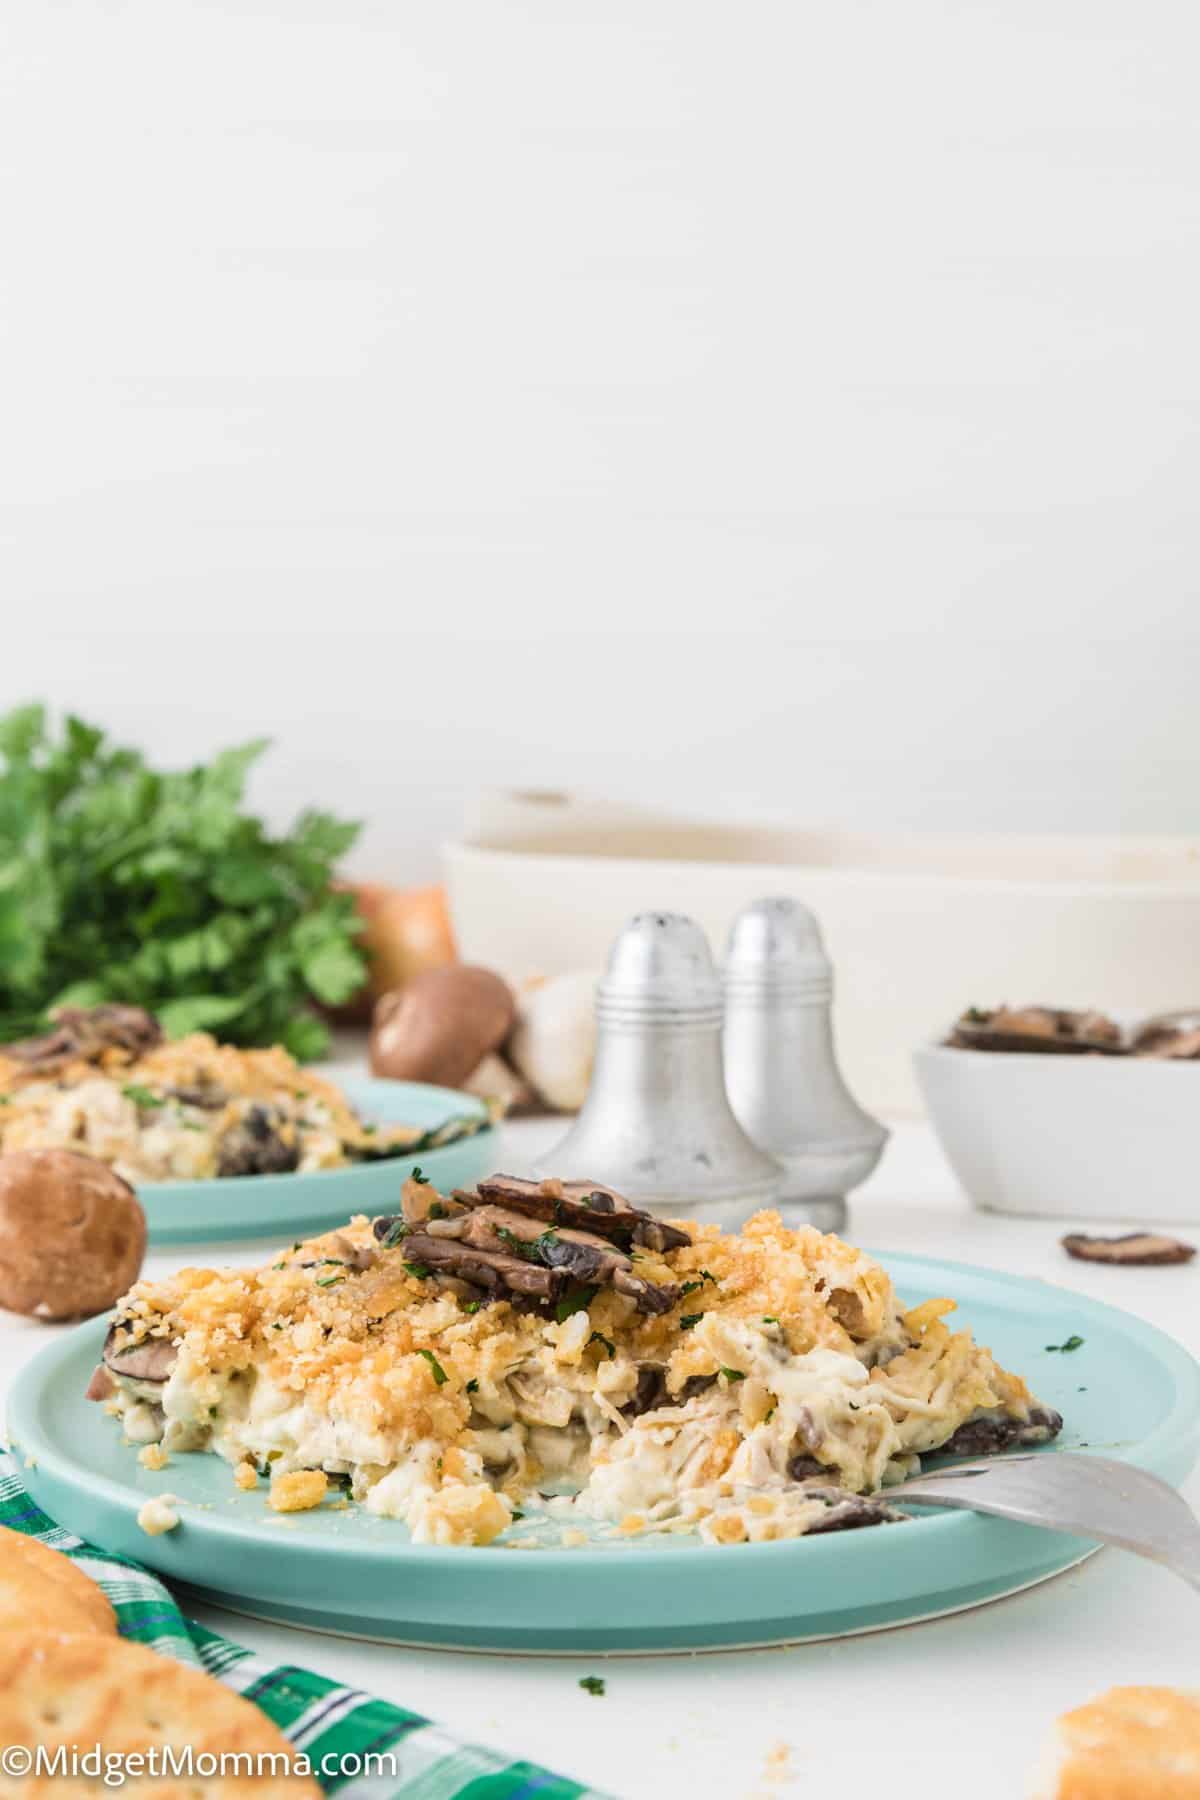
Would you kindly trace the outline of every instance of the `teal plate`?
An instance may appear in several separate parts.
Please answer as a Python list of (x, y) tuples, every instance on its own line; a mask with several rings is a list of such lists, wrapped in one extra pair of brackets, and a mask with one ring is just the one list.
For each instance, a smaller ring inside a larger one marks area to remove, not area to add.
[[(907, 1523), (815, 1539), (712, 1548), (693, 1538), (594, 1541), (578, 1549), (444, 1548), (411, 1545), (403, 1526), (350, 1507), (277, 1517), (265, 1510), (265, 1491), (238, 1492), (228, 1465), (209, 1455), (177, 1453), (160, 1473), (144, 1470), (103, 1409), (82, 1399), (107, 1326), (96, 1319), (56, 1339), (23, 1369), (11, 1392), (7, 1424), (33, 1498), (50, 1516), (105, 1549), (127, 1555), (220, 1606), (303, 1627), (412, 1645), (528, 1653), (681, 1651), (801, 1641), (898, 1625), (994, 1599), (1058, 1573), (1095, 1548), (1086, 1541), (967, 1513), (922, 1512)], [(960, 1318), (1067, 1421), (1060, 1445), (1126, 1459), (1179, 1484), (1195, 1461), (1200, 1431), (1200, 1367), (1173, 1339), (1128, 1315), (1050, 1285), (950, 1263), (898, 1255), (885, 1257), (906, 1304), (946, 1292), (960, 1299)], [(181, 1524), (168, 1534), (149, 1537), (136, 1526), (137, 1509), (153, 1494), (177, 1495)], [(1085, 1340), (1072, 1354), (1048, 1351), (1074, 1334)]]
[[(492, 1168), (495, 1151), (494, 1136), (487, 1128), (442, 1148), (352, 1167), (299, 1174), (284, 1174), (140, 1184), (138, 1190), (152, 1245), (308, 1235), (339, 1226), (355, 1213), (375, 1214), (396, 1209), (401, 1185), (416, 1163), (440, 1190), (470, 1185)], [(464, 1093), (436, 1086), (351, 1076), (334, 1076), (337, 1085), (363, 1120), (433, 1128), (455, 1117), (487, 1117), (484, 1103)]]

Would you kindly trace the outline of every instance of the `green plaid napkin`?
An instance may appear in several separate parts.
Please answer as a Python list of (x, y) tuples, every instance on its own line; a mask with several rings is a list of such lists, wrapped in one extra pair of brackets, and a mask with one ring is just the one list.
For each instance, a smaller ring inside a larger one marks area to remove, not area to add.
[[(0, 1524), (35, 1537), (69, 1556), (100, 1585), (116, 1611), (121, 1635), (206, 1671), (260, 1707), (307, 1757), (326, 1791), (351, 1800), (606, 1800), (604, 1795), (525, 1761), (510, 1761), (501, 1753), (464, 1743), (421, 1716), (293, 1665), (272, 1666), (250, 1651), (186, 1619), (159, 1578), (129, 1560), (100, 1551), (56, 1525), (33, 1504), (10, 1455), (0, 1451)], [(318, 1773), (325, 1758), (355, 1767), (354, 1757), (381, 1752), (395, 1757), (396, 1777), (374, 1773), (328, 1778)]]

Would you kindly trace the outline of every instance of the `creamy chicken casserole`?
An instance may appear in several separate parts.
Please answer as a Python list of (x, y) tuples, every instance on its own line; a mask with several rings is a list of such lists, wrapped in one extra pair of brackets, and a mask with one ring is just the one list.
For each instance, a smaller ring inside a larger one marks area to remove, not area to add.
[(521, 1514), (559, 1520), (571, 1542), (582, 1520), (616, 1533), (693, 1531), (718, 1544), (779, 1538), (884, 1522), (897, 1516), (874, 1494), (913, 1472), (928, 1451), (979, 1454), (1054, 1437), (1062, 1419), (947, 1319), (955, 1302), (937, 1297), (903, 1311), (884, 1268), (835, 1236), (785, 1228), (774, 1212), (756, 1214), (739, 1234), (653, 1219), (601, 1185), (495, 1178), (446, 1197), (415, 1177), (404, 1184), (402, 1213), (308, 1240), (257, 1271), (186, 1269), (163, 1281), (140, 1281), (121, 1302), (88, 1395), (103, 1402), (156, 1467), (174, 1450), (212, 1450), (233, 1465), (239, 1486), (266, 1484), (269, 1503), (284, 1511), (319, 1504), (334, 1486), (375, 1513), (404, 1520), (418, 1543), (488, 1544)]
[(237, 1049), (200, 1032), (166, 1043), (155, 1019), (139, 1008), (109, 1005), (87, 1010), (64, 1010), (46, 1036), (0, 1046), (0, 1151), (65, 1148), (102, 1160), (130, 1183), (314, 1171), (423, 1152), (471, 1135), (489, 1123), (484, 1112), (449, 1118), (435, 1130), (405, 1125), (376, 1126), (361, 1120), (337, 1087), (298, 1065), (284, 1048)]

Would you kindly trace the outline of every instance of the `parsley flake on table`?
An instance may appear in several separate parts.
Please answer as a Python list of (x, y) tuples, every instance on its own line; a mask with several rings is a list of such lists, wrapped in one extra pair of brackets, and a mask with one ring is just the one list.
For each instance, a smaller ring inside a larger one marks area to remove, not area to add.
[(1085, 1341), (1083, 1337), (1074, 1333), (1061, 1344), (1049, 1344), (1045, 1346), (1046, 1352), (1055, 1352), (1066, 1353), (1073, 1352), (1082, 1346)]
[(603, 1697), (606, 1692), (606, 1684), (603, 1678), (592, 1676), (587, 1676), (580, 1679), (578, 1685), (587, 1693), (596, 1697)]

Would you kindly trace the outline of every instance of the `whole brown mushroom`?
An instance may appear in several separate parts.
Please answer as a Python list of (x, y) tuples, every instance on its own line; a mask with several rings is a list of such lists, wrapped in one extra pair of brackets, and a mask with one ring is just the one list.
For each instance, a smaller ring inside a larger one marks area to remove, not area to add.
[(511, 1030), (516, 1013), (513, 994), (501, 977), (482, 967), (456, 965), (423, 972), (395, 991), (382, 997), (376, 1005), (370, 1041), (370, 1063), (373, 1073), (387, 1078), (417, 1080), (458, 1088), (475, 1069), (486, 1054), (497, 1049)]
[(104, 1311), (135, 1282), (140, 1271), (146, 1244), (146, 1219), (132, 1188), (103, 1163), (68, 1150), (22, 1150), (0, 1156), (0, 1307), (48, 1320), (87, 1317)]

